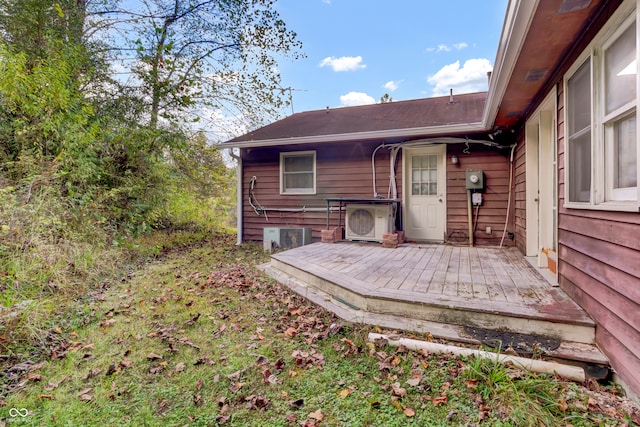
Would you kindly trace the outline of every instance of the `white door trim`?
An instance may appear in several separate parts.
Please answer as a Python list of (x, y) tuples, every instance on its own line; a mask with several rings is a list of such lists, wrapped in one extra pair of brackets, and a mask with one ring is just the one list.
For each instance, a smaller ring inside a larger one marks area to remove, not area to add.
[(553, 90), (530, 117), (527, 121), (525, 130), (526, 156), (526, 256), (536, 257), (538, 267), (547, 267), (547, 256), (540, 251), (544, 248), (557, 250), (558, 199), (557, 190), (558, 181), (557, 156), (556, 112), (557, 107), (555, 90)]

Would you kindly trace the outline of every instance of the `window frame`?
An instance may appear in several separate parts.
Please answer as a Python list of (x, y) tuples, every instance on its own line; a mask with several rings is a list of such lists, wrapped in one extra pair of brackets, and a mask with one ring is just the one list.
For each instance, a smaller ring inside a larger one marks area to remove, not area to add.
[[(279, 163), (280, 169), (279, 173), (280, 189), (280, 195), (316, 195), (316, 190), (317, 168), (316, 169), (317, 160), (316, 151), (312, 150), (302, 151), (281, 152)], [(301, 188), (297, 188), (287, 189), (285, 186), (285, 159), (289, 157), (305, 157), (310, 155), (312, 158), (312, 188), (307, 189)]]
[[(640, 111), (640, 75), (636, 72), (636, 95), (635, 100), (616, 110), (615, 114), (606, 114), (605, 50), (614, 44), (623, 33), (635, 22), (636, 30), (636, 61), (640, 60), (640, 26), (638, 0), (628, 0), (623, 3), (564, 75), (564, 165), (565, 169), (564, 180), (564, 206), (573, 209), (582, 209), (638, 212), (640, 207), (640, 137), (638, 115)], [(590, 146), (591, 150), (590, 193), (588, 202), (570, 201), (571, 167), (569, 135), (570, 121), (569, 81), (586, 61), (590, 61), (591, 103), (591, 115)], [(613, 152), (612, 126), (618, 119), (632, 114), (636, 115), (636, 187), (631, 187), (627, 194), (635, 195), (635, 200), (615, 200), (614, 196), (621, 193), (613, 187), (612, 177), (614, 166)]]

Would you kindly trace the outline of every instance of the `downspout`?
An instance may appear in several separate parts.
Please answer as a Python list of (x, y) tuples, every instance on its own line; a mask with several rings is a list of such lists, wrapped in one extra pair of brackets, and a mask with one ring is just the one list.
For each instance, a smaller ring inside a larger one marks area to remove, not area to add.
[(232, 158), (234, 158), (237, 162), (237, 207), (236, 211), (237, 215), (237, 240), (236, 245), (242, 245), (243, 227), (243, 202), (242, 198), (243, 190), (242, 184), (243, 180), (243, 169), (242, 158), (234, 153), (232, 147), (229, 151)]

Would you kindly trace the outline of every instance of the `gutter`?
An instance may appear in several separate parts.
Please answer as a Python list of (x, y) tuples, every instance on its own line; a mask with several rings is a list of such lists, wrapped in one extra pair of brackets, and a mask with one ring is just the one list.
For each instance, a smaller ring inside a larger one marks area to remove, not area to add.
[(271, 139), (267, 140), (239, 141), (222, 143), (220, 147), (229, 148), (244, 148), (310, 144), (330, 142), (345, 142), (349, 141), (392, 138), (436, 135), (456, 133), (481, 132), (486, 130), (480, 121), (473, 123), (423, 127), (403, 129), (394, 129), (378, 131), (370, 131), (338, 134), (320, 135)]
[(487, 129), (493, 128), (498, 110), (512, 76), (516, 61), (519, 56), (540, 0), (510, 0), (508, 4), (499, 45), (489, 86), (482, 122), (483, 127)]

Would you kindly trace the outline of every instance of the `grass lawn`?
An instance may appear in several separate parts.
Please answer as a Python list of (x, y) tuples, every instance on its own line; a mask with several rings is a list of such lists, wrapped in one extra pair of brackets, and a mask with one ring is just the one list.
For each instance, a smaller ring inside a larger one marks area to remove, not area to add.
[(48, 331), (40, 331), (40, 353), (23, 354), (4, 347), (0, 426), (34, 425), (89, 426), (434, 426), (481, 425), (504, 426), (631, 426), (640, 419), (638, 407), (619, 395), (616, 388), (593, 383), (577, 384), (544, 375), (537, 375), (484, 360), (418, 353), (366, 341), (368, 332), (380, 330), (372, 326), (348, 324), (287, 290), (257, 271), (255, 266), (268, 258), (257, 245), (234, 246), (234, 236), (218, 236), (197, 244), (169, 251), (133, 270), (124, 279), (105, 282), (101, 288), (61, 310)]

